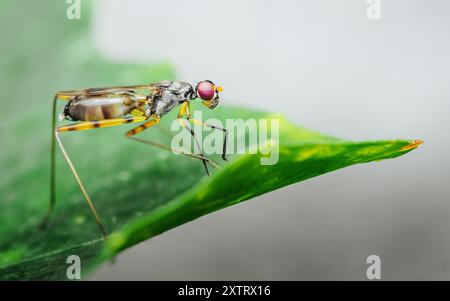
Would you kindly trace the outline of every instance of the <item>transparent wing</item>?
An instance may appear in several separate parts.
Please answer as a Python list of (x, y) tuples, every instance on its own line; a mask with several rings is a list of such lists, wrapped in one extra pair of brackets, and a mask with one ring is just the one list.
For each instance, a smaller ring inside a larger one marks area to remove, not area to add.
[(111, 94), (130, 93), (134, 93), (140, 90), (153, 91), (157, 90), (157, 87), (153, 85), (134, 85), (132, 86), (118, 86), (110, 87), (94, 88), (75, 90), (60, 91), (57, 93), (58, 97), (63, 98), (79, 96), (95, 96)]

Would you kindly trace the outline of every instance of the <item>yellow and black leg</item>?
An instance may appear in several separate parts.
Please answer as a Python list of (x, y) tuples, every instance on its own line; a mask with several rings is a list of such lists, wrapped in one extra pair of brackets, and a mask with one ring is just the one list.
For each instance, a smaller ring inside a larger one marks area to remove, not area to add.
[[(193, 130), (189, 125), (184, 122), (184, 119), (180, 118), (177, 118), (178, 121), (183, 128), (189, 131), (192, 136), (193, 137), (198, 149), (199, 149), (200, 153), (199, 155), (202, 157), (204, 157), (204, 156), (201, 145), (200, 144)], [(206, 172), (209, 177), (210, 175), (210, 173), (206, 163), (208, 162), (206, 161), (208, 160), (204, 159), (202, 161)]]
[(187, 119), (195, 124), (212, 128), (213, 129), (219, 130), (223, 131), (224, 134), (223, 147), (222, 159), (225, 161), (228, 161), (227, 157), (226, 159), (227, 141), (227, 130), (224, 128), (206, 123), (196, 119), (191, 118), (189, 114), (187, 115)]
[(178, 153), (187, 156), (205, 161), (210, 164), (217, 168), (220, 168), (215, 162), (203, 156), (191, 153), (187, 153), (181, 150), (175, 150), (165, 145), (155, 142), (134, 137), (134, 135), (138, 134), (156, 124), (160, 122), (160, 118), (152, 115), (153, 119), (133, 129), (126, 133), (126, 137), (127, 137), (133, 140), (153, 146), (172, 152)]
[[(190, 132), (193, 137), (202, 157), (204, 157), (203, 153), (202, 148), (199, 143), (194, 131), (193, 130), (188, 124), (186, 124), (182, 118), (185, 114), (189, 119), (190, 113), (190, 103), (187, 101), (182, 104), (179, 112), (177, 118), (178, 121), (182, 127)], [(209, 177), (210, 173), (207, 167), (206, 160), (203, 160), (203, 164), (206, 172)]]
[[(76, 123), (63, 126), (54, 129), (52, 144), (52, 154), (51, 158), (52, 162), (51, 175), (51, 182), (50, 203), (49, 210), (41, 226), (42, 227), (46, 226), (55, 206), (55, 144), (57, 143), (59, 146), (65, 159), (69, 166), (84, 196), (87, 203), (90, 208), (101, 231), (104, 237), (107, 238), (107, 232), (101, 221), (96, 209), (87, 192), (61, 140), (60, 133), (65, 132), (87, 130), (120, 125), (129, 123), (133, 123), (145, 121), (147, 117), (142, 117), (138, 117), (122, 118), (97, 121), (89, 121)], [(54, 122), (53, 126), (55, 126)]]

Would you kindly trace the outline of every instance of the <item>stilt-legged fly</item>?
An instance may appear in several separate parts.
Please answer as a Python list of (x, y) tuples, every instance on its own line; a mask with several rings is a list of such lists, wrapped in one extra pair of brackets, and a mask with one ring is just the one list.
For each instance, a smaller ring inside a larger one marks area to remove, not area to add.
[[(126, 137), (147, 144), (171, 151), (170, 147), (157, 143), (137, 138), (134, 136), (160, 122), (161, 118), (177, 106), (181, 105), (177, 118), (182, 127), (190, 132), (200, 150), (200, 145), (189, 122), (223, 131), (224, 137), (222, 158), (226, 161), (226, 151), (227, 133), (226, 129), (205, 123), (190, 117), (190, 101), (199, 98), (206, 107), (213, 109), (219, 104), (219, 93), (223, 89), (208, 80), (198, 82), (195, 88), (189, 83), (180, 81), (162, 81), (154, 84), (103, 88), (94, 88), (83, 90), (63, 91), (56, 93), (53, 102), (52, 131), (51, 161), (50, 200), (48, 212), (40, 227), (44, 228), (47, 224), (55, 206), (55, 157), (56, 145), (57, 143), (78, 184), (84, 197), (92, 212), (103, 236), (107, 238), (107, 232), (68, 154), (65, 149), (60, 137), (62, 132), (87, 130), (121, 125), (125, 124), (143, 122), (126, 133)], [(72, 120), (77, 122), (70, 124), (56, 127), (56, 108), (58, 100), (67, 101), (66, 105), (59, 116), (59, 120)], [(200, 154), (188, 153), (179, 150), (181, 154), (201, 160), (207, 174), (210, 175), (207, 164), (218, 167), (216, 163)]]

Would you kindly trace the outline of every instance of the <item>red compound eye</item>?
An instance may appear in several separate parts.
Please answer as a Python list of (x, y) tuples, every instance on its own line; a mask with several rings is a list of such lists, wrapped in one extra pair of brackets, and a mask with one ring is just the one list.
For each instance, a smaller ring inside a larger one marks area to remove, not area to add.
[(211, 82), (207, 81), (203, 81), (197, 84), (197, 94), (201, 99), (206, 100), (211, 100), (213, 99), (215, 95), (215, 91), (214, 86)]

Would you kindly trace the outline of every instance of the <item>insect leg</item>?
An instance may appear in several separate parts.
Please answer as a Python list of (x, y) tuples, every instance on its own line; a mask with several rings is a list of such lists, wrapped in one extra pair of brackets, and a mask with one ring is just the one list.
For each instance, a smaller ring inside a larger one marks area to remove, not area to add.
[[(195, 134), (193, 130), (186, 124), (184, 122), (182, 118), (186, 113), (186, 116), (190, 116), (191, 114), (190, 110), (191, 106), (190, 102), (189, 101), (185, 101), (181, 106), (180, 110), (177, 117), (178, 119), (178, 123), (180, 123), (182, 127), (188, 130), (194, 138), (196, 144), (201, 153), (200, 154), (203, 158), (203, 148), (200, 147), (200, 144), (195, 136)], [(210, 174), (207, 165), (206, 167), (206, 163), (203, 159), (203, 166), (205, 167), (206, 173), (209, 177)]]
[[(158, 147), (169, 151), (174, 152), (172, 148), (152, 141), (140, 139), (133, 136), (136, 135), (147, 129), (160, 122), (160, 117), (156, 116), (157, 115), (152, 115), (153, 119), (133, 129), (126, 133), (126, 137), (136, 141)], [(210, 159), (203, 156), (203, 154), (197, 155), (198, 154), (186, 153), (179, 149), (178, 153), (191, 157), (196, 158), (202, 160), (206, 170), (207, 174), (210, 175), (209, 171), (207, 167), (206, 163), (209, 163), (215, 167), (219, 168), (218, 164)], [(188, 103), (184, 102), (180, 111), (179, 116), (183, 113)], [(200, 146), (194, 134), (194, 139), (195, 139), (198, 147), (200, 148)], [(183, 127), (186, 128), (186, 125), (182, 124)], [(193, 132), (190, 133), (193, 134)]]
[[(210, 127), (210, 128), (223, 131), (224, 135), (223, 148), (222, 158), (224, 161), (228, 161), (226, 157), (227, 143), (227, 129), (217, 126), (206, 123), (196, 119), (191, 118), (190, 113), (190, 107), (188, 102), (186, 109), (185, 107), (186, 117), (188, 121), (192, 121), (193, 123), (198, 125)], [(180, 112), (181, 114), (181, 109)]]
[(56, 116), (57, 100), (69, 101), (70, 99), (69, 95), (65, 95), (60, 93), (56, 93), (53, 99), (52, 113), (51, 144), (51, 159), (50, 182), (50, 200), (48, 210), (46, 215), (43, 220), (39, 226), (40, 229), (43, 229), (47, 226), (49, 219), (53, 213), (56, 201), (55, 192), (55, 168), (56, 142), (54, 134), (56, 127)]
[(98, 214), (76, 170), (67, 152), (66, 151), (60, 138), (60, 133), (70, 131), (76, 131), (93, 129), (114, 126), (123, 124), (141, 122), (147, 119), (144, 117), (129, 117), (131, 118), (126, 118), (103, 120), (99, 121), (83, 122), (71, 124), (54, 129), (54, 137), (52, 141), (52, 167), (51, 192), (50, 209), (41, 226), (45, 227), (54, 208), (55, 202), (55, 158), (54, 147), (55, 141), (59, 145), (64, 157), (70, 168), (92, 212), (101, 231), (106, 239), (107, 235), (105, 228), (101, 222)]
[(152, 115), (153, 119), (150, 120), (134, 128), (126, 133), (126, 136), (129, 137), (138, 134), (147, 129), (160, 122), (160, 117), (156, 116), (157, 115)]
[(100, 230), (105, 238), (107, 238), (107, 232), (103, 224), (102, 223), (98, 214), (95, 207), (92, 202), (84, 186), (71, 160), (64, 147), (60, 138), (58, 129), (57, 131), (56, 129), (55, 134), (56, 139), (65, 159), (69, 166), (84, 196), (87, 203), (91, 210), (100, 229)]
[[(202, 151), (202, 149), (198, 140), (193, 130), (189, 125), (184, 122), (184, 119), (180, 118), (177, 119), (177, 120), (184, 129), (188, 130), (194, 139), (195, 142), (197, 146), (200, 151), (200, 156), (204, 157), (204, 155)], [(207, 162), (206, 160), (202, 160), (205, 170), (208, 176), (210, 176), (210, 173), (207, 166)]]
[[(188, 101), (184, 101), (179, 111), (177, 118), (178, 118), (178, 122), (186, 129), (190, 132), (194, 139), (197, 145), (197, 146), (201, 152), (201, 156), (203, 156), (202, 150), (193, 130), (187, 125), (189, 124), (185, 124), (183, 119), (181, 118), (186, 114), (187, 117), (190, 117), (190, 104)], [(207, 175), (211, 175), (210, 174), (205, 161), (203, 161), (203, 162)]]
[(129, 138), (133, 140), (153, 146), (166, 150), (177, 153), (194, 158), (201, 160), (205, 160), (208, 163), (217, 168), (221, 168), (220, 167), (217, 163), (210, 159), (206, 157), (191, 153), (188, 153), (181, 150), (175, 150), (170, 147), (167, 146), (159, 143), (134, 137), (135, 136), (126, 136)]
[[(160, 119), (159, 117), (153, 116), (156, 119), (153, 119), (133, 129), (126, 133), (126, 137), (139, 142), (147, 144), (167, 150), (173, 152), (173, 151), (170, 147), (151, 141), (138, 138), (134, 137), (134, 135), (138, 134), (156, 124), (159, 123)], [(180, 150), (179, 153), (184, 155), (206, 161), (212, 165), (217, 168), (219, 168), (219, 166), (213, 161), (201, 155), (191, 154), (193, 153), (187, 153)]]

